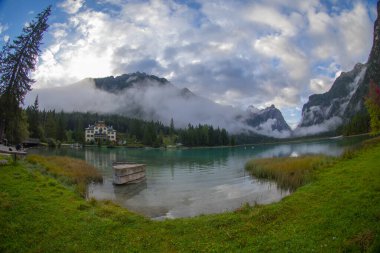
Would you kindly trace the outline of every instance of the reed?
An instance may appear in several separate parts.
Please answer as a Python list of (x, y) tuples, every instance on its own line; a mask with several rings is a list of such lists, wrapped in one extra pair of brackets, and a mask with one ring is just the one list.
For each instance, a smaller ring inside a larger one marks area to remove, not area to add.
[(368, 148), (376, 146), (380, 144), (380, 136), (376, 137), (366, 140), (362, 142), (362, 145), (364, 148)]
[(332, 163), (333, 159), (329, 157), (321, 155), (306, 155), (308, 156), (292, 157), (269, 158), (255, 159), (251, 160), (245, 165), (245, 169), (249, 171), (254, 176), (260, 179), (265, 179), (274, 180), (281, 189), (293, 191), (311, 180), (312, 172), (316, 169)]
[(103, 179), (101, 174), (97, 170), (95, 167), (89, 164), (82, 160), (68, 157), (61, 157), (57, 156), (45, 157), (37, 155), (30, 155), (27, 157), (27, 161), (33, 164), (38, 164), (42, 166), (45, 171), (64, 182), (65, 183), (74, 184), (77, 192), (79, 192), (82, 196), (86, 196), (87, 190), (87, 185), (92, 182), (102, 182)]

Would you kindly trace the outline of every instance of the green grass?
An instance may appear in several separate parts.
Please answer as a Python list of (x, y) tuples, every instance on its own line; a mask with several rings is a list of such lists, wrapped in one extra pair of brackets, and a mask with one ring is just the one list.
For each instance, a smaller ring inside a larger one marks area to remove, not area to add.
[(70, 188), (39, 168), (40, 164), (32, 164), (26, 161), (0, 167), (0, 252), (367, 252), (380, 252), (380, 145), (357, 151), (353, 157), (337, 161), (329, 167), (313, 170), (313, 181), (297, 189), (293, 194), (274, 204), (253, 206), (245, 205), (234, 212), (158, 222), (150, 220), (120, 207), (110, 202), (86, 201)]

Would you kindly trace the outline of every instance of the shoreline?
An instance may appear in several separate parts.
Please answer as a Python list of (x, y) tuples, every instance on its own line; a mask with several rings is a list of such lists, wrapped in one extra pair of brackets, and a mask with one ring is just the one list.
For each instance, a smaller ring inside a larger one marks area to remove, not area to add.
[[(73, 143), (62, 143), (60, 147), (49, 147), (43, 143), (38, 146), (32, 147), (30, 148), (54, 148), (52, 149), (61, 148), (71, 148), (76, 149), (81, 148), (79, 149), (86, 148), (107, 148), (111, 149), (115, 148), (120, 149), (124, 148), (127, 149), (150, 149), (173, 150), (196, 149), (218, 149), (237, 148), (257, 146), (289, 144), (307, 142), (311, 142), (327, 140), (340, 139), (346, 139), (358, 137), (362, 136), (366, 136), (370, 137), (370, 133), (365, 133), (363, 134), (353, 135), (347, 136), (339, 135), (341, 136), (309, 138), (292, 140), (290, 140), (273, 142), (269, 142), (248, 144), (242, 144), (231, 146), (201, 146), (189, 147), (185, 146), (175, 147), (160, 147), (138, 146), (110, 146), (102, 145), (104, 146), (93, 145), (89, 145), (85, 144), (80, 147), (72, 147)], [(0, 153), (5, 154), (13, 154), (16, 150), (16, 146), (7, 146), (0, 144)], [(22, 149), (19, 153), (23, 155), (27, 154), (27, 149)], [(12, 151), (7, 150), (12, 147)]]

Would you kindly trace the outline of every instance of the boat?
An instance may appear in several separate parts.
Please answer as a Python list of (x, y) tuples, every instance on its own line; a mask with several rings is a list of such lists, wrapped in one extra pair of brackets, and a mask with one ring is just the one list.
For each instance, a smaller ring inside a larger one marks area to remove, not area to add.
[(130, 183), (138, 183), (144, 180), (145, 178), (145, 164), (132, 163), (128, 162), (115, 162), (112, 164), (113, 172), (113, 183), (117, 185), (125, 184)]

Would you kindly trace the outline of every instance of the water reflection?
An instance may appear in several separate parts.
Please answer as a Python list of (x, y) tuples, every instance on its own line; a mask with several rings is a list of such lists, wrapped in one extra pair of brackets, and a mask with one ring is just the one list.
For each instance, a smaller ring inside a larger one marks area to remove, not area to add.
[[(263, 204), (277, 201), (290, 193), (278, 189), (275, 183), (259, 181), (247, 174), (244, 168), (245, 163), (250, 159), (257, 157), (272, 157), (308, 154), (318, 154), (339, 155), (345, 147), (358, 143), (362, 138), (349, 138), (347, 139), (336, 139), (313, 142), (272, 145), (260, 145), (230, 148), (178, 149), (171, 150), (155, 149), (132, 149), (118, 148), (114, 149), (100, 148), (88, 148), (80, 150), (64, 149), (49, 150), (45, 149), (38, 149), (31, 152), (53, 155), (66, 155), (82, 159), (97, 167), (102, 174), (104, 179), (103, 184), (93, 184), (89, 186), (89, 196), (99, 199), (110, 199), (115, 201), (131, 210), (138, 212), (147, 216), (159, 219), (163, 218), (195, 216), (200, 214), (215, 213), (236, 209), (246, 202)], [(121, 186), (112, 185), (112, 171), (111, 164), (115, 161), (127, 161), (147, 164), (146, 171), (146, 179), (143, 183)]]
[(143, 190), (147, 189), (147, 184), (146, 179), (138, 183), (123, 185), (115, 185), (113, 188), (115, 196), (115, 198), (121, 202), (139, 193)]
[(260, 158), (271, 157), (287, 157), (293, 154), (297, 155), (316, 154), (324, 154), (334, 156), (338, 156), (342, 153), (344, 146), (339, 143), (335, 142), (324, 141), (322, 142), (312, 143), (282, 144), (274, 146), (273, 145), (269, 145), (258, 150), (256, 157)]

